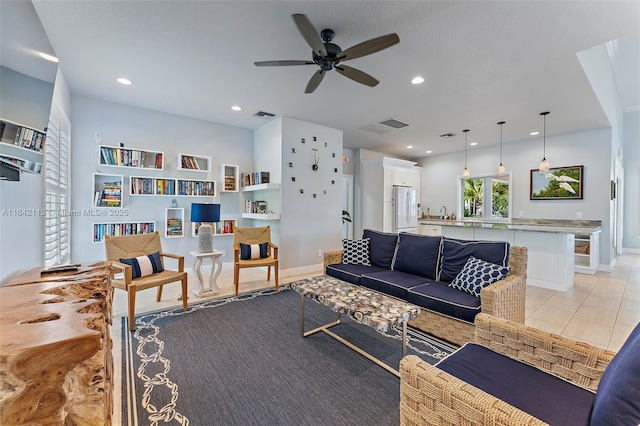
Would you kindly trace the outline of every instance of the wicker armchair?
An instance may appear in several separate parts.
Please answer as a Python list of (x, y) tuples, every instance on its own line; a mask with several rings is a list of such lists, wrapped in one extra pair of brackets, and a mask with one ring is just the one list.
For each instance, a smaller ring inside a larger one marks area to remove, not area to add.
[[(157, 231), (152, 234), (146, 234), (122, 236), (105, 236), (104, 242), (107, 261), (112, 263), (112, 274), (123, 272), (123, 278), (119, 279), (112, 278), (112, 287), (127, 291), (128, 297), (128, 307), (129, 331), (135, 331), (134, 321), (136, 292), (153, 287), (157, 288), (156, 301), (161, 301), (163, 285), (181, 280), (183, 309), (187, 310), (188, 291), (187, 286), (187, 274), (184, 270), (184, 257), (177, 255), (162, 252), (160, 237)], [(176, 259), (178, 264), (177, 271), (164, 269), (164, 271), (151, 275), (132, 279), (132, 266), (119, 262), (123, 258), (132, 258), (146, 255), (159, 251), (164, 268), (164, 257)]]
[[(508, 276), (504, 279), (482, 289), (480, 294), (481, 304), (481, 312), (519, 323), (524, 324), (525, 316), (526, 274), (528, 260), (526, 247), (510, 246), (509, 265), (511, 269)], [(476, 325), (434, 312), (422, 309), (420, 315), (408, 324), (413, 327), (458, 345), (474, 340)], [(330, 264), (342, 263), (342, 251), (325, 252), (324, 261), (324, 269)]]
[[(279, 272), (278, 247), (271, 242), (270, 233), (270, 226), (265, 227), (249, 228), (234, 228), (234, 277), (235, 293), (237, 298), (239, 291), (239, 273), (241, 268), (260, 267), (267, 266), (267, 281), (270, 280), (272, 266), (274, 267), (275, 281), (275, 290), (278, 291), (278, 276)], [(247, 244), (261, 244), (259, 243), (268, 243), (268, 257), (264, 258), (250, 259), (242, 260), (240, 254), (240, 243)]]
[[(485, 424), (506, 425), (541, 425), (545, 423), (523, 411), (423, 361), (414, 355), (403, 358), (400, 365), (401, 387), (400, 411), (401, 425), (481, 425)], [(476, 342), (502, 354), (582, 387), (595, 391), (605, 368), (616, 353), (549, 333), (482, 313), (476, 316)]]

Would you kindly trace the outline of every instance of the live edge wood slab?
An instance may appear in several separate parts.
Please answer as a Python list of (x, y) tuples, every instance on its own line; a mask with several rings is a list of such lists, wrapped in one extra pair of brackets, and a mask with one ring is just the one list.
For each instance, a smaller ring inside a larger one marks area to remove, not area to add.
[(112, 405), (112, 343), (109, 332), (113, 291), (110, 282), (110, 262), (82, 265), (78, 270), (40, 276), (41, 268), (34, 268), (17, 277), (0, 289), (0, 425), (111, 425)]

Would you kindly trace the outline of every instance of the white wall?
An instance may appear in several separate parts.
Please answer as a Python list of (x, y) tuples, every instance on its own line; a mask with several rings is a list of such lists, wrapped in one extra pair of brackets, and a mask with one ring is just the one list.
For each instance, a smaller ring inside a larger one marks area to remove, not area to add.
[(54, 85), (48, 82), (36, 79), (2, 66), (0, 66), (0, 107), (0, 117), (28, 126), (41, 130), (47, 126), (52, 100)]
[(640, 144), (640, 111), (629, 112), (624, 115), (624, 145), (623, 149), (624, 171), (624, 228), (622, 245), (624, 250), (640, 253)]
[[(72, 96), (72, 106), (72, 210), (79, 211), (91, 208), (93, 195), (92, 173), (97, 172), (125, 175), (124, 193), (128, 194), (129, 188), (127, 177), (131, 175), (144, 176), (216, 180), (219, 190), (223, 183), (220, 179), (220, 164), (239, 164), (241, 172), (253, 170), (253, 131), (170, 114), (77, 96)], [(191, 262), (189, 252), (197, 249), (197, 240), (191, 236), (190, 203), (221, 202), (221, 218), (238, 219), (241, 226), (240, 214), (243, 203), (240, 193), (219, 193), (219, 197), (174, 197), (154, 196), (138, 197), (124, 196), (124, 207), (129, 215), (122, 217), (102, 217), (78, 216), (72, 218), (72, 262), (78, 262), (104, 259), (103, 243), (92, 243), (92, 222), (109, 222), (155, 220), (158, 231), (163, 235), (165, 208), (170, 207), (172, 198), (176, 198), (178, 207), (185, 207), (186, 236), (182, 238), (163, 239), (162, 244), (165, 251), (184, 255), (189, 266)], [(163, 171), (102, 166), (97, 164), (98, 150), (94, 141), (96, 132), (101, 134), (102, 144), (118, 146), (122, 142), (127, 147), (164, 151), (165, 164)], [(177, 153), (188, 153), (212, 157), (212, 171), (207, 174), (199, 172), (177, 170)], [(214, 248), (227, 250), (223, 262), (232, 261), (232, 235), (214, 237)]]
[[(577, 219), (577, 212), (582, 212), (583, 220), (602, 220), (600, 252), (600, 265), (609, 265), (614, 257), (610, 245), (609, 213), (610, 197), (610, 175), (611, 129), (602, 129), (593, 131), (548, 137), (546, 143), (546, 156), (552, 168), (565, 166), (584, 165), (584, 200), (530, 200), (530, 169), (537, 169), (542, 156), (542, 139), (538, 138), (505, 144), (503, 148), (503, 162), (507, 170), (512, 172), (513, 193), (512, 204), (512, 215), (517, 218), (521, 210), (525, 218), (548, 219)], [(455, 211), (457, 204), (457, 179), (464, 167), (464, 153), (459, 152), (449, 154), (426, 157), (418, 161), (423, 168), (421, 190), (422, 208), (430, 208), (432, 214), (439, 211), (442, 205), (446, 205), (448, 211)], [(471, 176), (495, 173), (499, 160), (498, 150), (494, 147), (469, 149), (467, 163)]]

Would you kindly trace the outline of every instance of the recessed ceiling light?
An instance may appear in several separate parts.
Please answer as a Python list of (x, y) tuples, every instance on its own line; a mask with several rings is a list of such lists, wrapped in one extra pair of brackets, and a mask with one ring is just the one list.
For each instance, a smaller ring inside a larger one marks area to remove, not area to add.
[(232, 110), (236, 111), (240, 111), (243, 109), (239, 106), (235, 105), (231, 107)]
[(537, 131), (533, 131), (535, 132), (531, 132), (530, 135), (532, 136), (539, 135), (539, 132)]
[(471, 141), (470, 146), (474, 146), (478, 144), (477, 142), (472, 142)]
[(407, 148), (407, 149), (411, 149), (414, 147), (412, 145), (408, 145)]
[(415, 85), (420, 84), (424, 82), (424, 78), (419, 76), (415, 76), (411, 81), (411, 83)]
[(54, 56), (41, 52), (38, 54), (43, 58), (49, 61), (57, 63), (59, 62), (58, 58)]
[(427, 150), (426, 153), (429, 154), (433, 152), (431, 150)]
[(120, 84), (127, 85), (131, 85), (132, 83), (131, 81), (125, 78), (118, 78), (117, 80)]

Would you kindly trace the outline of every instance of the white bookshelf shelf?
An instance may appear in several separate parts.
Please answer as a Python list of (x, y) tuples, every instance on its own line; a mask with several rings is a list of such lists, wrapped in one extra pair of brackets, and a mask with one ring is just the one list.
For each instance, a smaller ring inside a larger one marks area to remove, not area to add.
[(280, 189), (281, 184), (277, 183), (264, 183), (266, 184), (261, 184), (243, 187), (242, 190), (243, 192), (247, 192), (265, 190), (271, 190)]
[(247, 219), (262, 220), (279, 220), (280, 218), (280, 214), (274, 214), (254, 213), (242, 213), (242, 217)]
[(189, 154), (179, 153), (177, 163), (178, 165), (177, 170), (183, 170), (199, 172), (203, 172), (207, 173), (211, 171), (211, 157)]

